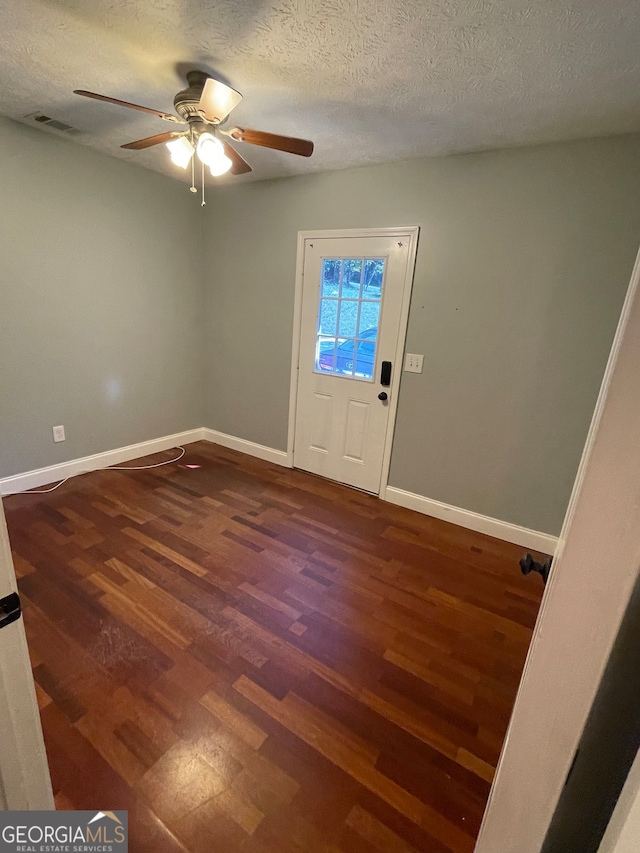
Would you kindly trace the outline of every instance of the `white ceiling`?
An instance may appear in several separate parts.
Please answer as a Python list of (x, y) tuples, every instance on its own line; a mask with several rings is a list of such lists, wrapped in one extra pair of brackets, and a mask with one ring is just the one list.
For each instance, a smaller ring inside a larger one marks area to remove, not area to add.
[(232, 115), (234, 124), (313, 139), (317, 150), (310, 160), (246, 145), (237, 145), (256, 171), (240, 181), (427, 156), (640, 130), (640, 4), (633, 0), (136, 0), (0, 0), (0, 113), (17, 119), (39, 110), (79, 128), (75, 141), (183, 179), (184, 174), (170, 163), (165, 146), (138, 152), (122, 151), (120, 144), (172, 128), (170, 124), (144, 114), (74, 96), (72, 90), (79, 87), (171, 112), (174, 93), (185, 86), (183, 71), (196, 67), (213, 73), (243, 93), (245, 99)]

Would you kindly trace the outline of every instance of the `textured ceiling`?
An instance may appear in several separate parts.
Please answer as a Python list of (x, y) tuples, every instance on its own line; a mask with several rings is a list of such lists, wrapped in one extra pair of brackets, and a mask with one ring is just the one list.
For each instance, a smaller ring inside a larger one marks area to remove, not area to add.
[(640, 130), (640, 6), (636, 0), (136, 0), (0, 0), (0, 113), (16, 119), (40, 110), (79, 129), (75, 141), (183, 179), (184, 174), (170, 163), (165, 146), (138, 152), (120, 150), (119, 144), (173, 128), (161, 119), (72, 95), (73, 88), (83, 88), (160, 109), (172, 110), (173, 95), (184, 86), (184, 71), (194, 67), (208, 71), (244, 93), (244, 100), (232, 115), (234, 124), (313, 139), (317, 150), (310, 160), (241, 144), (237, 145), (256, 170), (251, 176), (229, 180), (257, 179), (441, 154)]

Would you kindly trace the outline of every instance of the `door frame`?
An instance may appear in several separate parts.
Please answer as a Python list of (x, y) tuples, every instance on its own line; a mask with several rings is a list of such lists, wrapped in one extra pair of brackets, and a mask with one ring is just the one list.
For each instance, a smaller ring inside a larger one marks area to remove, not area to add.
[[(33, 810), (54, 810), (55, 806), (43, 736), (23, 620), (19, 619), (0, 630), (0, 742), (2, 746), (0, 753), (0, 809)], [(17, 587), (3, 506), (0, 498), (0, 597), (16, 591)]]
[(397, 384), (391, 397), (384, 444), (381, 477), (378, 495), (384, 495), (388, 481), (404, 357), (410, 305), (414, 276), (420, 226), (407, 226), (401, 227), (350, 229), (308, 230), (298, 231), (295, 280), (294, 317), (287, 447), (287, 466), (294, 467), (294, 453), (301, 332), (305, 251), (305, 241), (309, 239), (326, 239), (383, 237), (407, 237), (409, 241), (405, 278), (403, 284), (399, 334), (394, 358), (396, 367), (394, 375)]

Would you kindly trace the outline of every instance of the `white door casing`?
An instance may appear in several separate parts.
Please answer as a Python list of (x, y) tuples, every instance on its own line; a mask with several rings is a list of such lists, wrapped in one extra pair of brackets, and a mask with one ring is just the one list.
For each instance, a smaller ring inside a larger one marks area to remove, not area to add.
[[(386, 485), (402, 364), (411, 286), (414, 268), (418, 228), (366, 231), (301, 233), (299, 242), (297, 304), (298, 334), (294, 336), (294, 352), (291, 407), (294, 418), (293, 464), (297, 467), (376, 494)], [(378, 274), (383, 267), (381, 287), (371, 286), (367, 271), (377, 266)], [(381, 384), (382, 361), (392, 364), (389, 386)], [(340, 318), (338, 325), (328, 328), (324, 312), (319, 323), (320, 299), (332, 325)], [(335, 274), (335, 287), (327, 288), (327, 272), (330, 268)], [(350, 312), (353, 327), (346, 330), (342, 321)], [(351, 335), (367, 340), (344, 340)], [(379, 310), (378, 320), (369, 319)], [(387, 400), (378, 399), (382, 392)], [(324, 337), (318, 338), (320, 328)]]
[[(0, 808), (23, 810), (43, 809), (48, 810), (55, 808), (29, 656), (22, 618), (0, 629)], [(3, 507), (0, 499), (0, 599), (17, 590)]]

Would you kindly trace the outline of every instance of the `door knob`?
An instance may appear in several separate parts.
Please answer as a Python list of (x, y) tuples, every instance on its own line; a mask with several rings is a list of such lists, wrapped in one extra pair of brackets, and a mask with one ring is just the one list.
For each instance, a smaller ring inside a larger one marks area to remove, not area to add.
[(386, 401), (388, 398), (388, 396), (386, 392), (383, 391), (378, 394), (378, 399), (382, 401)]

